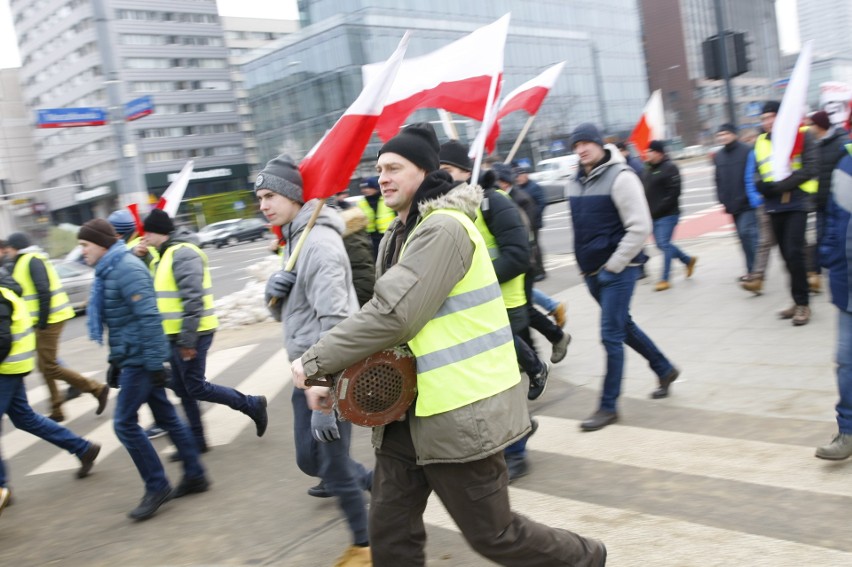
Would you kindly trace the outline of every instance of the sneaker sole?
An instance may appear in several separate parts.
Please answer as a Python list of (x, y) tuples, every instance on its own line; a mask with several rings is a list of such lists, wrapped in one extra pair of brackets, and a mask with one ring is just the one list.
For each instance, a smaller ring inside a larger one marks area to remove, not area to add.
[(840, 461), (848, 459), (852, 455), (842, 456), (830, 456), (816, 452), (815, 457), (825, 460), (836, 461)]

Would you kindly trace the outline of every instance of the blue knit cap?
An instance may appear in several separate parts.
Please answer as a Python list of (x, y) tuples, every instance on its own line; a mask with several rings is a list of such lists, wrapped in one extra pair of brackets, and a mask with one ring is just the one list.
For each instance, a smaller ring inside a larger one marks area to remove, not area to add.
[(136, 228), (136, 224), (131, 212), (125, 209), (121, 209), (115, 211), (109, 215), (108, 220), (118, 234), (122, 236), (133, 232)]
[(573, 149), (576, 144), (583, 141), (590, 142), (603, 146), (604, 144), (602, 137), (599, 130), (594, 124), (588, 123), (583, 123), (576, 127), (572, 133), (570, 139), (569, 147)]

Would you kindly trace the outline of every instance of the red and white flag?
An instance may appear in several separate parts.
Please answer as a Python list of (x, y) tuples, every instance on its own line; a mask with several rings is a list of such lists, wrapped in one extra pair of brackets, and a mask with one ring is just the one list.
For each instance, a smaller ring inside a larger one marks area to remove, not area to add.
[[(504, 49), (511, 15), (507, 14), (494, 23), (481, 28), (442, 48), (423, 56), (405, 60), (399, 71), (377, 125), (377, 133), (384, 142), (396, 135), (410, 114), (419, 108), (437, 108), (482, 121), (485, 115), (492, 78), (502, 74)], [(365, 83), (380, 71), (376, 64), (362, 66), (362, 72)]]
[(809, 79), (813, 47), (813, 39), (804, 43), (801, 50), (784, 94), (772, 128), (772, 146), (771, 163), (774, 180), (783, 180), (791, 174), (790, 156), (795, 152), (797, 144), (804, 144), (804, 138), (800, 134), (800, 127), (806, 114)]
[(490, 129), (486, 144), (487, 153), (491, 153), (494, 149), (500, 132), (499, 121), (507, 115), (515, 111), (524, 110), (531, 116), (536, 115), (546, 97), (554, 85), (566, 62), (561, 62), (549, 68), (534, 78), (526, 82), (511, 92), (502, 100), (494, 122)]
[(155, 208), (163, 210), (173, 219), (177, 213), (180, 204), (182, 200), (191, 177), (194, 166), (194, 160), (189, 160), (163, 194), (157, 204)]
[(409, 40), (409, 34), (406, 32), (392, 56), (384, 63), (379, 64), (381, 70), (364, 82), (364, 88), (358, 97), (335, 124), (311, 150), (300, 163), (299, 168), (303, 181), (303, 195), (305, 201), (315, 198), (327, 198), (339, 192), (348, 186), (350, 178), (357, 166), (375, 128), (404, 56)]
[(665, 137), (665, 124), (661, 90), (655, 90), (645, 105), (641, 118), (628, 138), (628, 142), (633, 144), (643, 158), (652, 140), (663, 140)]

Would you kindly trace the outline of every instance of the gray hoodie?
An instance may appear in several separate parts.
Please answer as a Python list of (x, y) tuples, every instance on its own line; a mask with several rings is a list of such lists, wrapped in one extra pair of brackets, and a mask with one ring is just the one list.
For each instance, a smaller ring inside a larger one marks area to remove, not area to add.
[[(352, 281), (350, 262), (342, 241), (345, 224), (339, 214), (328, 207), (324, 207), (299, 254), (294, 269), (297, 274), (296, 281), (282, 309), (285, 346), (291, 361), (299, 357), (337, 324), (351, 314), (358, 311), (359, 305)], [(286, 253), (289, 257), (316, 206), (317, 201), (308, 201), (291, 223), (283, 228), (287, 243)]]

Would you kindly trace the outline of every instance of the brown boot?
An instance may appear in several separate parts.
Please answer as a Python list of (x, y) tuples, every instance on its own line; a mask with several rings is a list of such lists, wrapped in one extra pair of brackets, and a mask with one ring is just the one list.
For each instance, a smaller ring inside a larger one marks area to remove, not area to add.
[(810, 293), (817, 294), (821, 293), (821, 277), (819, 273), (815, 272), (809, 272), (808, 275), (808, 281), (809, 289)]
[(741, 287), (746, 290), (759, 295), (762, 293), (763, 282), (763, 278), (760, 276), (750, 276), (750, 280), (741, 282)]
[(558, 327), (563, 328), (567, 321), (567, 316), (566, 312), (567, 306), (565, 302), (560, 302), (554, 310), (549, 314), (554, 318), (555, 322)]
[(667, 280), (662, 280), (657, 283), (655, 287), (655, 291), (664, 291), (670, 289), (670, 285)]
[(780, 319), (792, 319), (797, 311), (797, 305), (794, 305), (789, 308), (783, 310), (778, 313)]
[(795, 312), (792, 318), (792, 324), (795, 326), (802, 326), (808, 323), (810, 319), (811, 313), (809, 306), (803, 305), (797, 305), (795, 308)]

